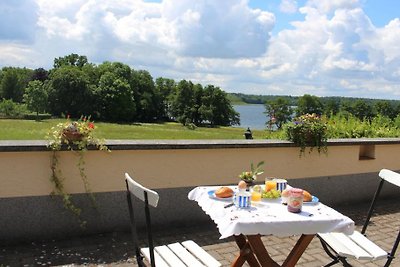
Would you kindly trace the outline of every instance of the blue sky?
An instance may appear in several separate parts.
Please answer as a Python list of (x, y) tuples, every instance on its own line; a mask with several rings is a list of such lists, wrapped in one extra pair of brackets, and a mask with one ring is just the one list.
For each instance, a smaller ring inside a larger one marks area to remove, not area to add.
[(38, 67), (51, 68), (54, 58), (74, 53), (86, 55), (90, 62), (99, 64), (105, 61), (120, 61), (136, 69), (147, 69), (154, 78), (165, 77), (177, 80), (187, 79), (196, 83), (217, 85), (227, 92), (237, 92), (253, 94), (339, 96), (364, 97), (386, 99), (400, 99), (400, 2), (395, 0), (192, 0), (18, 0), (2, 0), (0, 4), (0, 66)]

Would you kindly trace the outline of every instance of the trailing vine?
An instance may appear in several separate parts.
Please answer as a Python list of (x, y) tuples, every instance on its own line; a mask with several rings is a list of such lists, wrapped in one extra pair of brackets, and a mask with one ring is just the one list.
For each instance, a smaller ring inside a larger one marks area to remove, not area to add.
[(106, 145), (104, 145), (104, 140), (97, 139), (92, 135), (95, 128), (94, 123), (90, 121), (90, 118), (82, 117), (77, 121), (71, 121), (68, 117), (66, 122), (57, 124), (55, 127), (52, 127), (47, 137), (49, 141), (48, 147), (52, 150), (51, 159), (51, 175), (50, 180), (53, 184), (54, 188), (50, 195), (57, 195), (62, 197), (63, 204), (65, 208), (73, 213), (77, 218), (82, 228), (86, 225), (86, 221), (82, 220), (80, 216), (82, 210), (74, 204), (71, 198), (71, 195), (66, 192), (64, 186), (64, 178), (61, 170), (59, 167), (60, 162), (58, 151), (66, 149), (77, 153), (78, 157), (77, 167), (86, 193), (87, 193), (91, 200), (93, 206), (96, 207), (94, 194), (92, 192), (88, 178), (85, 171), (85, 162), (84, 155), (90, 146), (94, 146), (99, 150), (110, 151)]

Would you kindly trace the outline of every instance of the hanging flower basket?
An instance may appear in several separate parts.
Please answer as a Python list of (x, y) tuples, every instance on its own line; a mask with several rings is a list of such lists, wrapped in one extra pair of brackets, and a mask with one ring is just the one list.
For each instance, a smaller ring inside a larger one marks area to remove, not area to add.
[(81, 209), (74, 204), (69, 194), (65, 190), (63, 182), (64, 178), (62, 175), (59, 165), (59, 156), (57, 152), (64, 149), (70, 150), (77, 153), (78, 157), (79, 157), (77, 165), (84, 187), (86, 194), (87, 192), (94, 205), (94, 196), (91, 191), (88, 179), (85, 172), (85, 162), (83, 157), (89, 146), (105, 151), (110, 151), (106, 145), (104, 145), (104, 140), (97, 139), (93, 136), (93, 132), (95, 129), (94, 123), (90, 121), (90, 117), (82, 117), (77, 121), (72, 121), (68, 118), (66, 122), (57, 124), (57, 125), (51, 128), (47, 136), (49, 142), (48, 146), (53, 152), (51, 158), (51, 169), (52, 173), (50, 179), (54, 185), (53, 195), (58, 195), (62, 197), (64, 206), (77, 216), (77, 217), (82, 227), (87, 223), (80, 218)]
[(310, 147), (310, 153), (316, 147), (319, 153), (322, 152), (327, 153), (327, 127), (326, 123), (323, 118), (315, 114), (306, 114), (299, 117), (295, 118), (293, 122), (286, 125), (285, 128), (287, 139), (295, 144), (300, 147), (300, 155), (304, 154), (306, 147)]
[(83, 134), (75, 131), (71, 131), (66, 129), (62, 131), (62, 141), (65, 143), (70, 143), (76, 141), (82, 141), (82, 140), (84, 136)]

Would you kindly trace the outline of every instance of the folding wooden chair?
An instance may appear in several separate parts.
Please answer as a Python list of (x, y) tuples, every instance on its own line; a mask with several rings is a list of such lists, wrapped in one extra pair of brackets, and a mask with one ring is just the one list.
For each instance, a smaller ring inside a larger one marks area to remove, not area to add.
[(361, 233), (356, 231), (351, 235), (346, 235), (342, 233), (320, 233), (318, 236), (325, 251), (334, 260), (325, 266), (331, 266), (340, 262), (345, 266), (351, 266), (346, 259), (350, 258), (360, 260), (365, 260), (374, 261), (386, 258), (388, 258), (384, 266), (389, 266), (394, 258), (400, 239), (400, 228), (397, 237), (390, 253), (388, 253), (366, 237), (365, 233), (371, 217), (378, 197), (385, 181), (394, 185), (400, 187), (400, 174), (383, 168), (379, 173), (381, 179), (370, 206), (365, 223), (364, 224)]
[[(129, 210), (132, 235), (136, 257), (139, 267), (145, 266), (143, 259), (143, 255), (152, 267), (165, 267), (163, 266), (183, 267), (187, 266), (194, 267), (218, 267), (222, 265), (219, 262), (193, 241), (189, 240), (181, 243), (176, 243), (154, 247), (151, 226), (151, 222), (149, 206), (157, 207), (159, 197), (158, 193), (141, 185), (135, 181), (125, 172), (125, 178), (127, 190), (127, 198)], [(138, 238), (134, 212), (131, 195), (133, 195), (140, 200), (144, 202), (145, 206), (145, 213), (149, 247), (139, 249)]]

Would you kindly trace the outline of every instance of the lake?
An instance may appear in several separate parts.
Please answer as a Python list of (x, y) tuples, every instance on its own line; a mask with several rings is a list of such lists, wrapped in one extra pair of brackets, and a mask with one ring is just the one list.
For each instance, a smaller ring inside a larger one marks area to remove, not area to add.
[(265, 124), (268, 119), (267, 115), (263, 113), (265, 112), (265, 106), (260, 104), (256, 104), (252, 105), (233, 105), (233, 107), (240, 115), (240, 119), (241, 125), (237, 127), (245, 128), (250, 127), (250, 129), (255, 129), (262, 130), (266, 129), (266, 124)]

